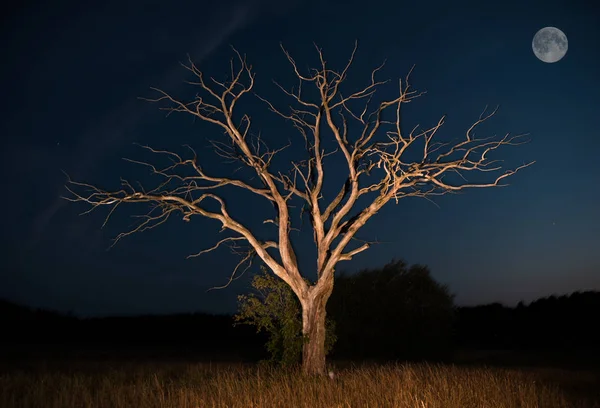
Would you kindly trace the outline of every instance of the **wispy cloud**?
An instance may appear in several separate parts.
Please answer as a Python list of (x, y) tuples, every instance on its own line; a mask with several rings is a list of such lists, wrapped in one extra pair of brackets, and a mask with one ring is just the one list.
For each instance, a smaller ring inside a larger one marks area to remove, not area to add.
[[(110, 110), (99, 122), (92, 125), (82, 135), (72, 155), (74, 159), (65, 170), (74, 178), (81, 179), (85, 177), (109, 151), (125, 144), (131, 143), (136, 135), (136, 129), (150, 111), (157, 108), (149, 104), (141, 102), (133, 95), (131, 98)], [(260, 1), (237, 2), (225, 11), (217, 12), (210, 22), (204, 24), (192, 40), (196, 45), (191, 50), (187, 50), (194, 61), (199, 62), (206, 58), (219, 47), (225, 43), (235, 33), (253, 21), (259, 14), (265, 3)], [(57, 188), (55, 199), (44, 208), (35, 218), (32, 225), (30, 241), (30, 248), (35, 247), (55, 216), (66, 203), (60, 196), (64, 191), (62, 185)], [(158, 86), (167, 89), (171, 89), (183, 80), (184, 72), (179, 64), (180, 58), (167, 68)], [(144, 57), (137, 55), (138, 59)], [(145, 84), (149, 86), (158, 84)]]

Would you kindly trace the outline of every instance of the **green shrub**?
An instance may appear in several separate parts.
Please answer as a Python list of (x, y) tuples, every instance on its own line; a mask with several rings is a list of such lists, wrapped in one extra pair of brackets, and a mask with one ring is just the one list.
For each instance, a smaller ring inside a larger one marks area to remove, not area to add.
[[(256, 326), (258, 332), (265, 331), (268, 335), (269, 339), (265, 345), (271, 356), (269, 361), (284, 366), (291, 366), (297, 364), (301, 361), (303, 344), (301, 306), (299, 300), (289, 286), (282, 280), (269, 272), (265, 266), (261, 266), (262, 273), (255, 276), (252, 281), (253, 293), (238, 296), (238, 313), (234, 316), (235, 324), (247, 324)], [(329, 317), (326, 321), (326, 337), (325, 350), (326, 354), (331, 351), (336, 340), (334, 323)]]

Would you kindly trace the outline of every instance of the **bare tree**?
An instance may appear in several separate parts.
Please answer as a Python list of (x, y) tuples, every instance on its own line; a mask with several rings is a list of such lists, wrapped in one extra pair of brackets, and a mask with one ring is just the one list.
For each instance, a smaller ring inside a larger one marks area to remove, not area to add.
[[(67, 200), (85, 202), (91, 206), (90, 211), (101, 206), (111, 207), (107, 220), (119, 204), (141, 202), (152, 203), (152, 209), (134, 229), (117, 235), (115, 242), (127, 235), (160, 225), (172, 214), (180, 213), (187, 222), (194, 214), (218, 220), (232, 235), (196, 255), (216, 249), (223, 244), (229, 244), (238, 252), (240, 242), (249, 246), (237, 268), (255, 254), (280, 278), (292, 288), (302, 306), (303, 332), (306, 340), (303, 350), (303, 371), (312, 374), (323, 374), (325, 370), (325, 308), (334, 286), (334, 272), (338, 263), (349, 260), (369, 248), (369, 243), (362, 243), (352, 249), (351, 241), (362, 227), (389, 201), (409, 197), (427, 198), (466, 189), (502, 186), (502, 181), (533, 162), (502, 172), (499, 161), (487, 157), (500, 146), (523, 144), (523, 135), (494, 138), (475, 138), (474, 129), (497, 113), (484, 111), (460, 140), (442, 143), (433, 140), (444, 122), (444, 116), (430, 129), (405, 132), (401, 126), (401, 106), (422, 94), (410, 88), (408, 75), (405, 81), (399, 80), (398, 93), (393, 98), (374, 101), (375, 92), (388, 82), (376, 78), (383, 65), (373, 70), (368, 84), (360, 89), (343, 95), (341, 87), (353, 62), (357, 48), (356, 43), (348, 62), (341, 71), (329, 70), (321, 50), (317, 48), (321, 66), (302, 75), (291, 55), (281, 47), (299, 83), (296, 89), (288, 90), (274, 82), (294, 103), (285, 112), (266, 99), (259, 97), (270, 110), (290, 122), (304, 139), (307, 155), (306, 160), (291, 163), (289, 171), (284, 173), (273, 169), (272, 158), (283, 149), (267, 149), (263, 140), (250, 136), (251, 120), (247, 114), (237, 116), (235, 108), (241, 98), (253, 90), (255, 75), (245, 58), (234, 49), (236, 57), (231, 62), (231, 77), (223, 82), (206, 78), (192, 61), (183, 66), (194, 75), (194, 83), (202, 92), (190, 101), (179, 100), (160, 89), (153, 89), (161, 95), (152, 101), (167, 101), (169, 112), (184, 112), (223, 130), (226, 141), (210, 140), (215, 152), (225, 158), (239, 161), (262, 181), (261, 187), (249, 179), (211, 175), (203, 169), (191, 147), (188, 159), (172, 152), (143, 147), (151, 152), (171, 157), (173, 164), (164, 168), (145, 162), (136, 162), (150, 167), (153, 173), (164, 177), (164, 182), (150, 190), (136, 187), (124, 180), (120, 191), (106, 191), (89, 184), (68, 180), (67, 189), (72, 195)], [(262, 241), (239, 219), (230, 214), (225, 201), (216, 192), (221, 186), (234, 186), (263, 198), (276, 208), (277, 221), (265, 220), (276, 225), (277, 235), (273, 241)], [(291, 241), (290, 201), (302, 200), (309, 214), (317, 252), (316, 267), (318, 278), (313, 285), (302, 277)], [(347, 168), (347, 178), (331, 201), (324, 202), (324, 159), (330, 154), (342, 154)], [(487, 182), (468, 182), (465, 176), (470, 173), (492, 173)], [(318, 96), (311, 100), (302, 90), (307, 86), (315, 86)], [(205, 204), (212, 199), (220, 210), (210, 211)], [(368, 205), (358, 207), (361, 196), (369, 196)], [(326, 150), (326, 143), (334, 144), (335, 148)]]

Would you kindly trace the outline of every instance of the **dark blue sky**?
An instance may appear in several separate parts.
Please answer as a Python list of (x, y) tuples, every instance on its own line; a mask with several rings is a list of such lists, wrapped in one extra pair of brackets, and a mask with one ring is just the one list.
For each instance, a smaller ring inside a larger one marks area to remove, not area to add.
[[(225, 283), (237, 260), (226, 249), (189, 260), (185, 256), (214, 245), (221, 225), (196, 217), (190, 224), (175, 218), (157, 229), (128, 237), (107, 252), (111, 239), (131, 225), (130, 215), (143, 213), (143, 207), (125, 209), (100, 230), (106, 212), (79, 217), (86, 207), (61, 200), (65, 179), (61, 169), (75, 178), (107, 188), (118, 188), (120, 175), (130, 180), (147, 181), (147, 172), (120, 158), (149, 159), (133, 142), (177, 150), (187, 142), (206, 155), (206, 138), (221, 138), (220, 130), (199, 124), (183, 114), (166, 117), (157, 105), (139, 100), (138, 96), (152, 96), (151, 85), (184, 96), (196, 91), (183, 83), (188, 73), (179, 64), (188, 52), (203, 71), (216, 78), (225, 78), (231, 56), (230, 44), (246, 54), (257, 75), (256, 91), (275, 102), (286, 103), (270, 78), (290, 87), (297, 83), (278, 45), (281, 41), (302, 68), (319, 64), (313, 41), (321, 47), (329, 64), (342, 68), (357, 38), (360, 47), (347, 86), (365, 85), (372, 69), (387, 59), (381, 78), (403, 78), (414, 63), (412, 86), (428, 93), (409, 105), (404, 114), (407, 127), (434, 125), (443, 114), (448, 114), (440, 139), (460, 137), (486, 105), (500, 105), (500, 112), (479, 131), (487, 134), (530, 133), (529, 145), (502, 149), (497, 155), (510, 167), (534, 160), (536, 164), (509, 179), (510, 187), (469, 191), (436, 199), (439, 208), (424, 200), (412, 199), (388, 204), (357, 235), (383, 242), (338, 267), (338, 271), (380, 266), (396, 257), (430, 266), (434, 278), (449, 285), (460, 305), (499, 301), (509, 305), (556, 293), (600, 289), (600, 137), (597, 118), (600, 107), (600, 11), (584, 1), (438, 2), (371, 1), (367, 2), (327, 1), (226, 0), (206, 2), (104, 1), (100, 6), (79, 2), (29, 3), (5, 16), (1, 28), (5, 57), (0, 70), (4, 98), (2, 126), (3, 205), (2, 230), (3, 265), (0, 274), (0, 297), (30, 305), (86, 314), (159, 313), (197, 311), (230, 312), (236, 309), (236, 295), (247, 289), (248, 278), (240, 279), (226, 289), (206, 293), (207, 288)], [(304, 145), (291, 126), (287, 126), (250, 95), (244, 106), (253, 114), (255, 129), (277, 147), (291, 140), (300, 149)], [(532, 35), (545, 26), (559, 27), (569, 37), (569, 53), (558, 63), (546, 64), (536, 59), (531, 48)], [(261, 223), (273, 211), (268, 202), (225, 191), (232, 213), (265, 234), (273, 232)], [(301, 266), (309, 272), (314, 266), (311, 234), (303, 233), (297, 243)], [(207, 156), (205, 168), (224, 168), (215, 159)], [(333, 164), (331, 174), (343, 175)]]

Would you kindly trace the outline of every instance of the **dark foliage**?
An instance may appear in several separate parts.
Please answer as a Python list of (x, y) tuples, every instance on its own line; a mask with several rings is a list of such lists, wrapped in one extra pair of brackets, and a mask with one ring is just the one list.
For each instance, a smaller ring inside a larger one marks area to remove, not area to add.
[(328, 305), (328, 312), (336, 323), (338, 343), (334, 349), (334, 357), (340, 358), (377, 359), (410, 359), (441, 358), (450, 351), (454, 313), (453, 297), (447, 287), (436, 282), (431, 276), (427, 267), (418, 265), (408, 266), (404, 261), (393, 261), (380, 269), (364, 270), (356, 274), (342, 274), (336, 280), (334, 291)]
[(473, 307), (462, 307), (458, 309), (457, 343), (466, 348), (481, 349), (501, 349), (538, 350), (542, 349), (553, 350), (588, 349), (600, 347), (600, 333), (597, 329), (597, 321), (600, 314), (600, 292), (590, 291), (586, 292), (575, 292), (570, 295), (554, 296), (538, 299), (527, 306), (521, 302), (513, 309), (498, 303)]

